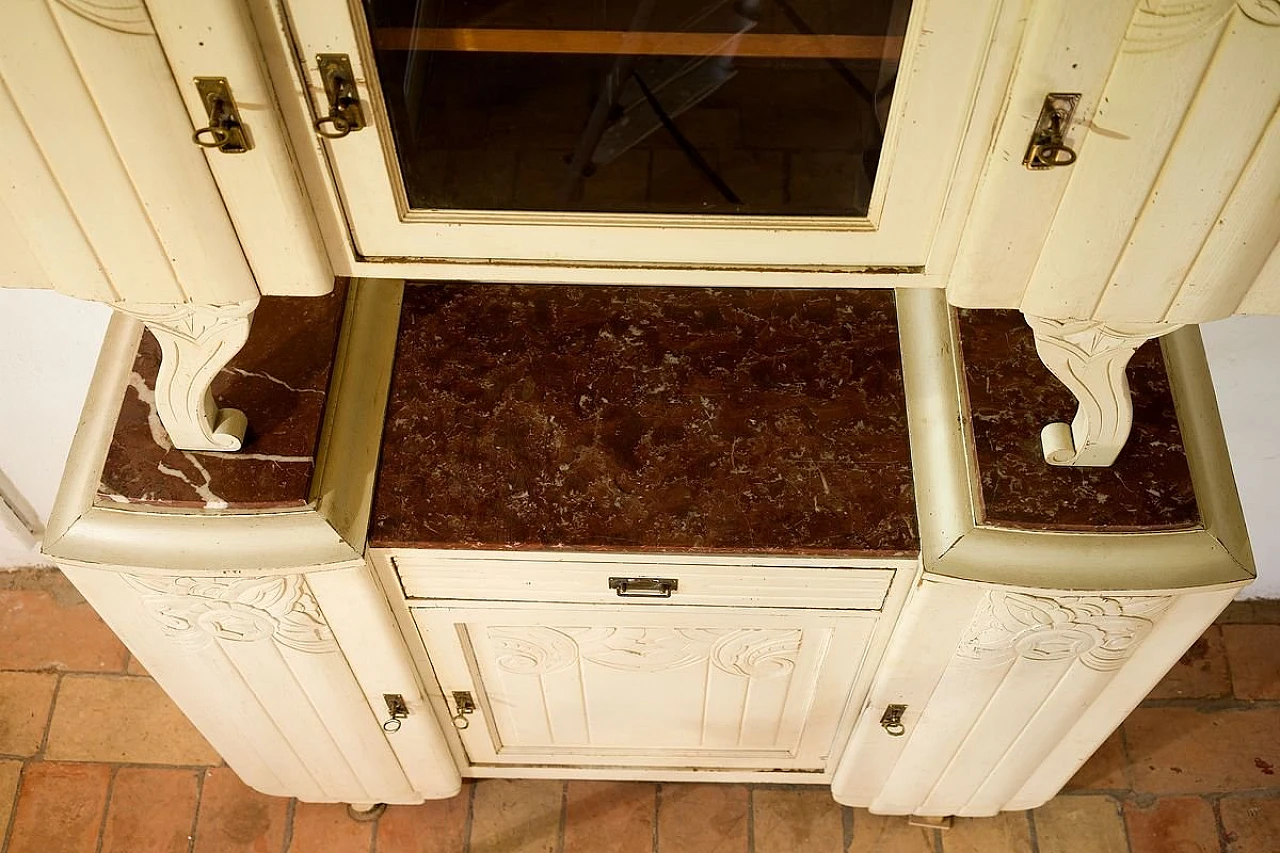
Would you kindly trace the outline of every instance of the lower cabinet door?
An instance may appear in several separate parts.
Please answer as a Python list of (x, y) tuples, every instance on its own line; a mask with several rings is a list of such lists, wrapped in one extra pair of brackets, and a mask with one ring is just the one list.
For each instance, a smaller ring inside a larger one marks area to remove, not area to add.
[(458, 715), (455, 693), (469, 693), (476, 710), (455, 717), (470, 764), (712, 768), (824, 772), (846, 705), (863, 703), (860, 674), (879, 615), (874, 612), (716, 608), (657, 605), (595, 606), (517, 604), (476, 607), (459, 604), (413, 610), (450, 713)]

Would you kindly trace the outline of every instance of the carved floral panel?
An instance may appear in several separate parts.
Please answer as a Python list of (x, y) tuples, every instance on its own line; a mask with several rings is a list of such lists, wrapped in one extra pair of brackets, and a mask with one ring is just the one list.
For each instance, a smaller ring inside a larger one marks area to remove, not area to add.
[(615, 670), (650, 673), (668, 671), (708, 661), (727, 674), (748, 678), (772, 678), (786, 675), (793, 671), (801, 642), (801, 629), (593, 627), (504, 626), (488, 628), (488, 636), (495, 646), (498, 666), (506, 672), (521, 675), (545, 675), (572, 666), (581, 659)]
[(336, 642), (303, 578), (297, 575), (256, 578), (229, 578), (153, 577), (122, 575), (127, 582), (141, 593), (141, 603), (170, 637), (196, 648), (204, 647), (213, 639), (237, 642), (250, 642), (271, 639), (289, 648), (308, 653), (324, 653), (337, 651)]
[(981, 666), (1003, 666), (1020, 659), (1035, 661), (1079, 660), (1086, 667), (1099, 671), (1115, 671), (1131, 656), (1172, 601), (1169, 596), (1061, 596), (1053, 598), (1006, 592), (990, 592), (985, 597), (961, 642), (958, 654), (959, 659)]

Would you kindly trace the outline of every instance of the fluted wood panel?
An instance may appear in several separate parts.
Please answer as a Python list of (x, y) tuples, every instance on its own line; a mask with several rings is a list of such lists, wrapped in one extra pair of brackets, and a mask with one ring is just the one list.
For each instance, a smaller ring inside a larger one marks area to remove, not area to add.
[(0, 123), (0, 202), (8, 216), (0, 218), (0, 246), (27, 246), (23, 259), (3, 266), (2, 286), (52, 286), (70, 295), (104, 301), (225, 303), (248, 299), (258, 291), (201, 151), (189, 141), (193, 129), (141, 0), (87, 3), (82, 0), (14, 0), (6, 5), (6, 25), (0, 32)]
[[(1151, 595), (1079, 591), (1024, 591), (965, 583), (927, 581), (917, 589), (894, 634), (894, 648), (882, 668), (832, 784), (836, 800), (886, 814), (988, 816), (1005, 809), (1035, 808), (1054, 795), (1232, 598), (1235, 589)], [(890, 702), (908, 705), (904, 736), (891, 737), (878, 722)]]
[[(1034, 315), (1115, 322), (1199, 322), (1275, 304), (1268, 294), (1280, 281), (1261, 273), (1280, 236), (1280, 11), (1262, 0), (1143, 0), (1137, 4), (1093, 115), (1079, 116), (1066, 137), (1080, 155), (1076, 165), (1047, 172), (1026, 171), (1010, 149), (994, 151), (983, 196), (976, 202), (949, 292), (952, 303), (977, 307), (1016, 307)], [(1037, 201), (1031, 220), (1052, 219), (1043, 241), (1010, 203), (1017, 196)], [(1044, 77), (1045, 89), (1073, 91), (1059, 68)], [(1011, 108), (1005, 123), (1014, 122), (1025, 139), (1034, 120)], [(1104, 56), (1086, 56), (1081, 64), (1103, 67)], [(1086, 101), (1095, 93), (1083, 87)]]

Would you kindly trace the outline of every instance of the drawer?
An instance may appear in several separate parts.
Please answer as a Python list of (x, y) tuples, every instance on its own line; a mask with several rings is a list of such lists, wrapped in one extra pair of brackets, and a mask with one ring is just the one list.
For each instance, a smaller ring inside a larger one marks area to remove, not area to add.
[[(373, 557), (389, 562), (411, 606), (432, 606), (441, 601), (528, 601), (574, 603), (618, 603), (857, 610), (880, 610), (896, 570), (914, 569), (914, 559), (870, 561), (805, 558), (777, 558), (604, 555), (376, 549)], [(668, 595), (658, 588), (657, 579), (673, 581)]]

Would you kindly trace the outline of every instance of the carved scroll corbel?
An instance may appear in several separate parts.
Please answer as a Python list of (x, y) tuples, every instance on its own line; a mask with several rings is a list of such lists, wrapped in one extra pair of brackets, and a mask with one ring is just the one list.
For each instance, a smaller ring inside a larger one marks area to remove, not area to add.
[(1050, 423), (1040, 432), (1045, 462), (1059, 466), (1106, 467), (1113, 463), (1126, 442), (1132, 426), (1133, 412), (1126, 368), (1135, 350), (1148, 340), (1178, 329), (1181, 324), (1161, 323), (1127, 323), (1109, 324), (1097, 321), (1058, 320), (1025, 315), (1034, 333), (1037, 352), (1045, 366), (1069, 389), (1080, 404), (1072, 423)]
[(235, 451), (241, 448), (247, 427), (247, 419), (241, 411), (231, 408), (219, 409), (209, 387), (217, 374), (243, 346), (248, 337), (254, 311), (259, 300), (255, 298), (225, 305), (185, 304), (115, 305), (116, 309), (140, 319), (155, 336), (161, 348), (162, 358), (156, 381), (155, 396), (158, 415), (176, 448), (184, 450)]

